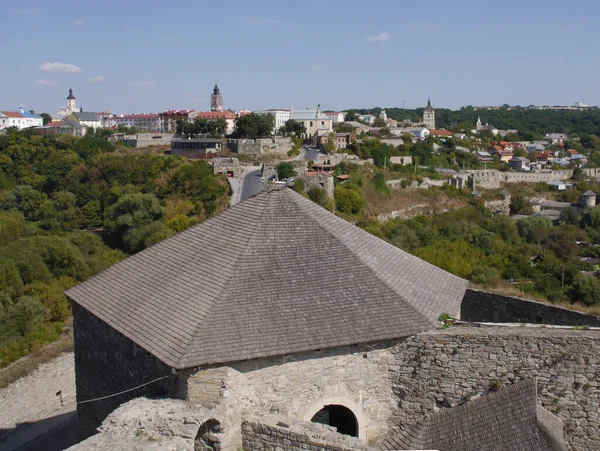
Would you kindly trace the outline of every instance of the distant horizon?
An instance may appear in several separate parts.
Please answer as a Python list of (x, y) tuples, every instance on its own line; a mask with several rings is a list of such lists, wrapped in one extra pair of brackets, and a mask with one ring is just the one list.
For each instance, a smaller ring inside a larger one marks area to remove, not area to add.
[(258, 0), (251, 2), (232, 0), (225, 4), (184, 0), (167, 5), (157, 0), (91, 3), (69, 0), (54, 3), (30, 0), (24, 8), (4, 0), (0, 24), (7, 41), (2, 53), (5, 70), (0, 72), (1, 110), (14, 110), (22, 103), (25, 108), (55, 115), (64, 104), (69, 88), (73, 88), (79, 106), (88, 111), (112, 111), (123, 114), (157, 112), (173, 108), (209, 109), (210, 95), (216, 79), (222, 91), (224, 108), (260, 110), (290, 105), (315, 108), (319, 102), (326, 109), (370, 108), (374, 105), (405, 105), (408, 110), (422, 107), (430, 96), (434, 107), (455, 110), (467, 105), (494, 106), (509, 105), (569, 106), (578, 101), (591, 105), (600, 105), (597, 77), (600, 69), (596, 46), (600, 32), (594, 20), (600, 15), (600, 3), (590, 0), (573, 0), (566, 9), (559, 0), (547, 0), (542, 9), (535, 0), (506, 0), (501, 8), (491, 9), (474, 0), (455, 2), (431, 0), (426, 12), (422, 4), (382, 0), (375, 6), (364, 3), (345, 4), (307, 0), (301, 4)]

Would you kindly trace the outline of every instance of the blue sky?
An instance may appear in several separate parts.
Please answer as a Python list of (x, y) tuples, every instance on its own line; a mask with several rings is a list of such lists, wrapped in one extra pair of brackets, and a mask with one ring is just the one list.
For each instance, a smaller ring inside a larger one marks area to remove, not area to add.
[(403, 99), (407, 108), (424, 106), (429, 95), (435, 107), (458, 108), (465, 105), (568, 104), (579, 101), (593, 105), (600, 104), (599, 76), (600, 4), (597, 0), (530, 0), (494, 2), (433, 0), (424, 2), (398, 0), (362, 1), (292, 1), (232, 0), (222, 2), (193, 0), (164, 1), (27, 1), (0, 0), (0, 28), (4, 40), (0, 78), (0, 110), (13, 110), (21, 103), (38, 112), (56, 112), (64, 103), (70, 86), (83, 109), (121, 113), (161, 111), (167, 108), (209, 109), (210, 92), (217, 79), (227, 108), (244, 109), (315, 107), (319, 101), (324, 109), (336, 109), (402, 106)]

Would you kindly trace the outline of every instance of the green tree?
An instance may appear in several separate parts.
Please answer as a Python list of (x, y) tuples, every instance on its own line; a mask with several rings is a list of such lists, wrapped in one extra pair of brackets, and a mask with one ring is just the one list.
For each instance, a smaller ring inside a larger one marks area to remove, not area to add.
[(46, 113), (41, 113), (40, 115), (43, 119), (43, 125), (47, 125), (48, 123), (52, 122), (52, 118), (50, 114)]
[(349, 110), (346, 114), (345, 118), (343, 119), (346, 121), (356, 121), (358, 118), (358, 116), (355, 111), (351, 110)]
[(233, 136), (237, 138), (249, 138), (253, 139), (257, 138), (270, 136), (273, 132), (275, 123), (273, 114), (260, 115), (255, 113), (251, 113), (240, 117), (235, 120), (235, 127)]
[(276, 169), (278, 180), (281, 180), (286, 179), (292, 177), (296, 175), (296, 172), (293, 165), (291, 163), (285, 162), (280, 162), (276, 167)]
[(339, 212), (350, 215), (359, 215), (363, 207), (364, 201), (360, 193), (356, 190), (351, 188), (347, 188), (339, 184), (335, 189), (335, 202), (336, 208)]
[(529, 215), (533, 213), (533, 210), (530, 203), (522, 194), (518, 193), (511, 197), (510, 210), (511, 214), (518, 214)]
[(303, 122), (296, 121), (292, 119), (288, 119), (284, 125), (279, 128), (279, 133), (284, 136), (298, 136), (298, 137), (306, 135), (306, 128)]

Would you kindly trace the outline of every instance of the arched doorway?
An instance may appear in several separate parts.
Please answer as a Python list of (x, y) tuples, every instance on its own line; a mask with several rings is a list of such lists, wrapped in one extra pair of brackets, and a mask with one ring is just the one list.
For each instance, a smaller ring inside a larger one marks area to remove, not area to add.
[(210, 419), (202, 424), (199, 429), (195, 439), (194, 446), (194, 451), (217, 451), (221, 450), (221, 445), (220, 434), (222, 430), (220, 423), (214, 419)]
[(315, 413), (311, 420), (313, 422), (328, 425), (336, 428), (338, 433), (358, 437), (358, 422), (356, 417), (352, 411), (343, 405), (331, 404), (323, 407), (322, 409)]

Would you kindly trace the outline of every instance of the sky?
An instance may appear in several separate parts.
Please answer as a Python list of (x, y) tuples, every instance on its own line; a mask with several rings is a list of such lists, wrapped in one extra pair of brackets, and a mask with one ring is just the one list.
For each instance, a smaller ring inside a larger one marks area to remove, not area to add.
[(225, 109), (315, 108), (319, 102), (324, 110), (382, 107), (424, 107), (430, 95), (433, 107), (455, 109), (468, 105), (572, 105), (576, 100), (592, 105), (600, 105), (599, 75), (600, 3), (596, 0), (506, 0), (502, 2), (432, 0), (425, 2), (399, 0), (359, 1), (352, 0), (302, 1), (230, 0), (221, 2), (196, 0), (62, 1), (28, 1), (0, 0), (0, 28), (4, 43), (0, 57), (0, 110), (16, 110), (21, 102), (27, 109), (54, 114), (65, 104), (69, 88), (73, 88), (78, 105), (86, 111), (111, 111), (115, 113), (157, 112), (172, 108), (209, 109), (213, 85), (218, 81)]

